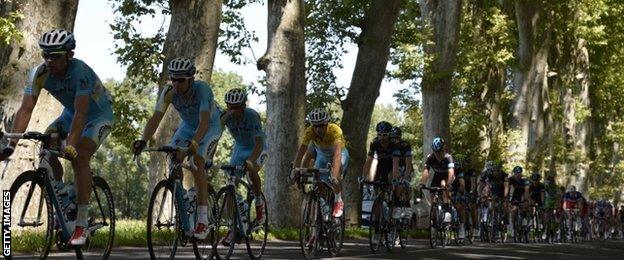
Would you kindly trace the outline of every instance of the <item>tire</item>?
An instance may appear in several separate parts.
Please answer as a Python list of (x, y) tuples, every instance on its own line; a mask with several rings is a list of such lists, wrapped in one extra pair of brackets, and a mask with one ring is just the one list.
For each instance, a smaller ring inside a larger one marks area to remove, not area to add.
[(247, 212), (247, 218), (250, 224), (250, 229), (253, 228), (253, 232), (249, 232), (245, 238), (248, 253), (251, 259), (257, 259), (261, 258), (265, 250), (267, 241), (267, 237), (269, 232), (269, 228), (268, 221), (269, 219), (267, 203), (264, 194), (260, 193), (260, 195), (256, 197), (263, 201), (263, 210), (265, 215), (263, 223), (256, 223), (256, 208), (252, 198), (250, 195), (247, 199), (247, 202), (250, 208)]
[[(44, 243), (40, 250), (39, 258), (44, 259), (48, 257), (54, 236), (54, 221), (52, 204), (44, 186), (43, 174), (35, 171), (27, 171), (20, 174), (11, 185), (10, 189), (11, 197), (10, 199), (12, 216), (11, 229), (13, 233), (30, 232), (37, 232), (41, 231), (45, 236)], [(33, 223), (34, 226), (27, 226), (21, 227), (17, 224), (21, 218), (22, 211), (25, 213), (24, 221), (28, 223)], [(33, 210), (25, 205), (33, 204), (39, 205)], [(25, 198), (22, 204), (18, 199), (16, 202), (15, 198)], [(20, 237), (14, 237), (13, 241), (19, 241)], [(37, 222), (37, 214), (41, 217)], [(11, 260), (11, 257), (6, 258)]]
[(384, 232), (383, 234), (382, 226), (385, 221), (383, 210), (383, 206), (381, 197), (377, 197), (373, 203), (371, 210), (369, 230), (369, 245), (372, 253), (376, 253), (379, 249), (381, 243), (382, 244), (383, 240)]
[(148, 249), (151, 259), (174, 259), (181, 236), (181, 229), (177, 208), (178, 206), (174, 195), (173, 186), (169, 180), (163, 180), (158, 182), (153, 191), (148, 205), (147, 228), (147, 239)]
[[(212, 246), (214, 242), (214, 228), (210, 228), (209, 234), (207, 236), (204, 240), (191, 239), (193, 249), (196, 259), (213, 259), (213, 253)], [(209, 190), (207, 198), (209, 204), (207, 204), (209, 212), (211, 212), (212, 219), (208, 219), (209, 223), (214, 224), (214, 220), (217, 214), (216, 198), (216, 194), (215, 194)], [(194, 214), (195, 219), (194, 223), (197, 223), (199, 219), (199, 214)], [(195, 207), (193, 212), (198, 212), (197, 206)]]
[[(213, 246), (213, 253), (216, 259), (229, 259), (232, 255), (235, 246), (239, 239), (239, 223), (237, 217), (236, 217), (239, 213), (234, 192), (231, 185), (221, 188), (217, 194), (217, 198), (216, 202), (219, 209), (218, 211), (215, 228)], [(221, 240), (227, 235), (229, 231), (233, 232), (232, 240), (230, 241), (229, 245), (222, 245)]]
[(107, 259), (110, 255), (114, 242), (115, 228), (115, 213), (114, 200), (109, 186), (104, 179), (98, 176), (93, 176), (92, 189), (92, 195), (89, 201), (89, 229), (91, 233), (87, 242), (84, 246), (81, 247), (83, 255), (89, 259)]
[[(319, 235), (320, 225), (320, 220), (319, 216), (320, 210), (319, 206), (318, 201), (315, 196), (314, 196), (309, 193), (304, 195), (303, 204), (301, 211), (300, 219), (299, 236), (299, 240), (302, 253), (305, 259), (313, 259), (317, 252), (318, 246)], [(308, 245), (311, 237), (315, 237), (314, 242), (310, 245)]]

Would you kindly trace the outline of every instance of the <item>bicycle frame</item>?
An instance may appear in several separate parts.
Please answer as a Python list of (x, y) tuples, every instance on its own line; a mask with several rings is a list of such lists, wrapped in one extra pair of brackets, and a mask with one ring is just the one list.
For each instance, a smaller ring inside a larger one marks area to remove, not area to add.
[[(53, 156), (62, 157), (59, 151), (46, 148), (45, 147), (50, 141), (59, 137), (59, 135), (55, 133), (47, 134), (42, 134), (34, 132), (28, 132), (24, 133), (5, 133), (4, 138), (11, 138), (28, 139), (40, 141), (45, 144), (39, 153), (39, 164), (35, 171), (36, 171), (39, 177), (43, 180), (44, 188), (50, 200), (60, 226), (63, 241), (68, 241), (71, 235), (65, 219), (63, 213), (60, 203), (56, 195), (56, 191), (52, 185), (53, 175), (52, 167), (50, 165), (50, 157)], [(20, 221), (18, 225), (28, 226), (29, 225), (35, 226), (38, 223), (24, 223), (23, 219), (24, 219), (27, 207), (24, 207), (20, 216)], [(27, 197), (25, 205), (29, 205), (30, 199), (35, 186), (31, 186)], [(40, 220), (41, 213), (43, 205), (43, 200), (40, 200), (37, 216), (37, 220)], [(42, 198), (45, 195), (41, 194)]]
[[(236, 188), (238, 184), (242, 184), (246, 187), (248, 192), (250, 192), (249, 188), (250, 186), (247, 182), (242, 180), (236, 173), (238, 171), (244, 171), (246, 167), (242, 166), (219, 166), (219, 168), (224, 171), (228, 174), (228, 178), (225, 186), (227, 190), (227, 193), (231, 194), (235, 199), (237, 193)], [(233, 206), (237, 224), (239, 231), (239, 235), (244, 237), (248, 234), (250, 230), (246, 229), (243, 225), (242, 216), (236, 201), (235, 201)], [(243, 203), (247, 203), (246, 201)], [(249, 220), (246, 221), (249, 222)]]
[[(173, 194), (177, 204), (177, 213), (180, 220), (181, 227), (185, 235), (189, 236), (192, 232), (194, 227), (191, 228), (190, 217), (186, 212), (188, 210), (185, 206), (184, 200), (185, 190), (183, 187), (180, 174), (183, 168), (192, 170), (196, 169), (191, 159), (189, 164), (181, 163), (176, 162), (173, 158), (176, 152), (181, 152), (186, 153), (189, 149), (180, 147), (175, 147), (166, 145), (159, 147), (150, 147), (143, 150), (145, 152), (161, 152), (166, 153), (169, 161), (167, 181), (173, 184)], [(138, 156), (135, 156), (135, 162), (140, 169), (146, 169), (141, 163)], [(163, 212), (164, 204), (161, 204), (158, 214), (159, 217)]]

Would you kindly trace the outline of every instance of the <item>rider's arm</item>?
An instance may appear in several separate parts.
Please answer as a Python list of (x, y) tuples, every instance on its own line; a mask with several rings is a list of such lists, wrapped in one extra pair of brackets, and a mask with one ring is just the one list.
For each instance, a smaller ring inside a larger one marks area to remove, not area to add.
[(392, 158), (393, 166), (392, 170), (393, 178), (394, 180), (398, 179), (399, 175), (399, 166), (400, 158), (398, 157), (394, 157)]
[(421, 177), (420, 184), (422, 185), (426, 185), (426, 183), (429, 178), (429, 171), (428, 167), (424, 167), (424, 169)]
[(509, 183), (507, 179), (505, 179), (503, 183), (504, 185), (504, 197), (506, 198), (508, 196), (509, 192)]
[(454, 170), (453, 168), (449, 168), (448, 170), (448, 174), (447, 183), (446, 181), (447, 186), (451, 184), (455, 177), (454, 174)]
[(373, 160), (373, 156), (368, 155), (366, 160), (364, 164), (362, 172), (363, 178), (369, 181), (371, 181), (374, 179), (374, 175), (375, 173), (370, 174), (370, 168)]
[(457, 181), (459, 181), (459, 186), (460, 184), (459, 189), (460, 191), (465, 192), (465, 178), (458, 178)]
[(303, 157), (306, 152), (307, 148), (307, 145), (303, 144), (301, 144), (297, 152), (297, 154), (295, 158), (294, 165), (297, 169), (298, 168), (302, 167), (302, 161)]
[(196, 130), (192, 140), (193, 140), (198, 144), (199, 144), (207, 132), (210, 128), (211, 111), (202, 111), (201, 110), (199, 118), (200, 116), (199, 124)]
[(70, 145), (76, 147), (78, 143), (80, 137), (85, 126), (87, 114), (89, 106), (90, 96), (86, 95), (80, 95), (75, 97), (74, 106), (74, 110), (75, 112), (73, 117), (69, 134), (67, 138), (67, 145)]
[[(37, 102), (38, 96), (28, 95), (29, 94), (24, 94), (21, 105), (16, 114), (15, 117), (11, 132), (16, 133), (21, 133), (25, 131), (27, 127), (31, 117), (32, 113)], [(10, 146), (14, 147), (17, 143), (18, 139), (11, 139)]]
[(144, 129), (141, 139), (146, 140), (150, 140), (154, 134), (158, 127), (164, 115), (164, 112), (159, 111), (155, 111), (151, 117), (149, 119)]
[(411, 156), (406, 156), (405, 160), (406, 174), (410, 179), (412, 176), (413, 171), (412, 158)]
[(342, 166), (342, 161), (341, 163), (342, 157), (342, 150), (341, 143), (337, 142), (333, 144), (333, 149), (334, 153), (333, 156), (332, 171), (332, 175), (333, 177), (338, 178), (339, 175), (340, 177), (340, 173)]

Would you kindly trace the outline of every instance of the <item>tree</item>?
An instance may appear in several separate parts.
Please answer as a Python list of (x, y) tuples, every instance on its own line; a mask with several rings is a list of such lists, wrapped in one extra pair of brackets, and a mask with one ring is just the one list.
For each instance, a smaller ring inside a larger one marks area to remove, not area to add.
[[(7, 45), (0, 43), (0, 115), (2, 115), (2, 129), (10, 129), (13, 118), (21, 103), (23, 94), (22, 90), (26, 83), (29, 70), (42, 62), (38, 44), (38, 40), (43, 32), (56, 28), (73, 29), (78, 4), (78, 0), (62, 0), (53, 2), (29, 1), (0, 1), (0, 17), (12, 19), (14, 28), (22, 34), (21, 41), (14, 41)], [(61, 104), (57, 102), (47, 92), (42, 92), (32, 116), (28, 129), (41, 131), (61, 113)], [(2, 187), (6, 189), (16, 175), (30, 166), (31, 149), (23, 149), (31, 147), (31, 143), (20, 142), (18, 148), (10, 161), (3, 165), (9, 168), (7, 175), (2, 178)], [(15, 16), (20, 12), (26, 19), (22, 20)]]
[[(446, 141), (449, 151), (451, 142), (450, 137), (450, 109), (452, 76), (455, 69), (457, 48), (459, 37), (461, 10), (461, 0), (421, 0), (419, 1), (422, 12), (423, 22), (432, 32), (431, 36), (433, 41), (433, 45), (425, 45), (425, 50), (426, 54), (430, 60), (425, 66), (421, 85), (422, 93), (422, 102), (424, 126), (423, 133), (423, 141), (425, 144), (432, 141), (434, 137), (439, 136), (443, 137)], [(423, 145), (423, 154), (426, 155), (430, 153), (431, 149), (429, 145)]]
[(299, 221), (295, 209), (299, 208), (300, 202), (295, 194), (299, 194), (286, 183), (290, 167), (288, 158), (292, 158), (295, 153), (303, 132), (304, 121), (305, 85), (304, 10), (303, 0), (268, 0), (268, 32), (267, 49), (265, 53), (257, 62), (258, 69), (266, 72), (267, 122), (267, 140), (269, 144), (268, 157), (265, 170), (266, 174), (264, 191), (267, 198), (269, 211), (274, 213), (269, 220), (271, 224), (278, 227), (293, 226)]
[(386, 71), (386, 66), (388, 62), (391, 41), (395, 23), (399, 14), (401, 1), (395, 0), (390, 1), (376, 0), (371, 3), (370, 7), (366, 12), (362, 27), (362, 31), (358, 38), (358, 54), (348, 93), (342, 104), (343, 114), (341, 127), (349, 145), (350, 160), (347, 175), (343, 182), (345, 194), (346, 217), (356, 224), (360, 217), (361, 196), (356, 177), (361, 175), (361, 170), (366, 158), (368, 129), (361, 126), (370, 124), (375, 102), (379, 94), (379, 90)]

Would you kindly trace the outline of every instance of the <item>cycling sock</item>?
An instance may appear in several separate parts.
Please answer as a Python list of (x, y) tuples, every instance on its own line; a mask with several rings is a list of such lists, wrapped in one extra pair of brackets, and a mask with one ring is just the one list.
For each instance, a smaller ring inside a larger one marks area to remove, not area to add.
[(341, 202), (342, 200), (341, 193), (337, 193), (335, 196), (335, 198), (334, 202)]
[(206, 205), (200, 205), (199, 207), (198, 205), (198, 210), (199, 218), (198, 222), (203, 224), (206, 225), (208, 224), (208, 206)]
[(88, 227), (88, 204), (78, 204), (77, 209), (77, 215), (76, 226)]

